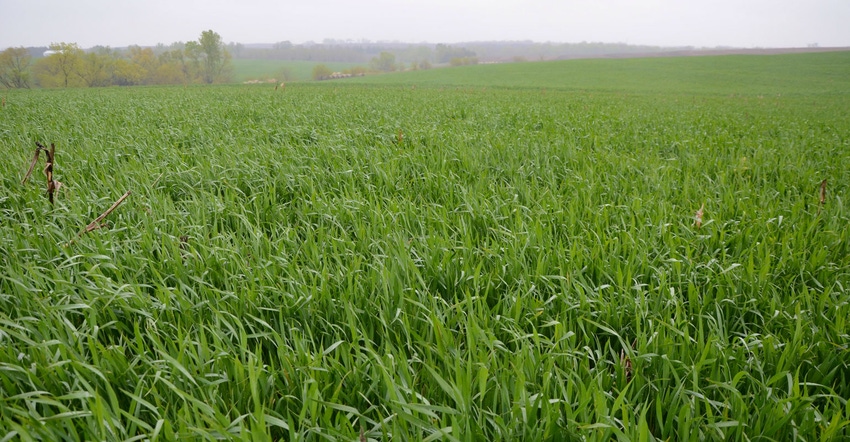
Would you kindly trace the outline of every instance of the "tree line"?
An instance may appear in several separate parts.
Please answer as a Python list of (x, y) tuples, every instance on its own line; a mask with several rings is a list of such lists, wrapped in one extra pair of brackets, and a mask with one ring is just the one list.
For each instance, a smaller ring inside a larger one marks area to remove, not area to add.
[[(360, 75), (366, 72), (384, 72), (415, 69), (428, 69), (434, 66), (454, 66), (479, 63), (479, 59), (491, 62), (508, 62), (652, 53), (689, 48), (668, 48), (652, 46), (638, 46), (621, 43), (540, 43), (528, 41), (470, 42), (451, 45), (443, 44), (326, 40), (321, 43), (294, 44), (287, 41), (262, 45), (224, 44), (218, 34), (210, 30), (203, 32), (197, 41), (145, 48), (134, 46), (120, 50), (102, 46), (84, 50), (72, 43), (56, 43), (45, 49), (10, 48), (0, 53), (0, 85), (7, 88), (134, 85), (209, 83), (225, 83), (233, 80), (232, 59), (264, 59), (309, 61), (318, 62), (312, 77), (316, 80), (335, 78), (334, 74)], [(340, 73), (332, 72), (323, 62), (347, 62), (364, 64)]]
[(100, 46), (84, 52), (76, 43), (52, 43), (42, 57), (33, 62), (32, 54), (25, 47), (9, 48), (0, 53), (0, 85), (10, 88), (51, 87), (89, 87), (204, 83), (208, 84), (229, 82), (232, 77), (231, 55), (223, 43), (220, 35), (211, 30), (202, 32), (198, 40), (185, 43), (175, 43), (168, 47), (146, 48), (131, 46), (123, 51)]
[(390, 53), (394, 55), (398, 63), (408, 65), (425, 62), (435, 65), (447, 65), (470, 64), (476, 61), (499, 62), (528, 61), (643, 54), (696, 49), (692, 47), (666, 47), (617, 43), (588, 42), (568, 43), (521, 41), (489, 41), (448, 44), (378, 42), (328, 39), (320, 43), (310, 42), (299, 44), (283, 41), (271, 44), (244, 45), (240, 43), (230, 43), (226, 46), (235, 59), (260, 59), (313, 61), (318, 63), (331, 62), (370, 63), (376, 58), (380, 59), (382, 53)]
[[(333, 72), (324, 64), (315, 65), (311, 76), (315, 80), (323, 80), (364, 75), (368, 72), (389, 72), (411, 70), (422, 70), (431, 69), (432, 65), (428, 57), (412, 61), (408, 64), (403, 61), (399, 61), (393, 52), (383, 51), (370, 59), (368, 67), (356, 66), (340, 72)], [(444, 45), (438, 45), (437, 58), (438, 63), (454, 66), (477, 64), (478, 60), (474, 53), (465, 49), (456, 50)]]

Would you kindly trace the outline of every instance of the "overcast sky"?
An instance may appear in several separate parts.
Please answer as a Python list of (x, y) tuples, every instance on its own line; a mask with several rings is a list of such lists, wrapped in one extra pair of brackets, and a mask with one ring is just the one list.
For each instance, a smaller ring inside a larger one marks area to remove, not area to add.
[(491, 40), (531, 40), (541, 42), (577, 42), (586, 41), (670, 46), (801, 47), (814, 43), (824, 46), (850, 46), (850, 0), (288, 0), (0, 0), (0, 49), (15, 46), (46, 46), (54, 42), (76, 43), (85, 48), (97, 45), (120, 47), (135, 44), (143, 46), (198, 39), (202, 31), (211, 29), (220, 34), (225, 42), (258, 43), (321, 41), (327, 38), (360, 40), (444, 43)]

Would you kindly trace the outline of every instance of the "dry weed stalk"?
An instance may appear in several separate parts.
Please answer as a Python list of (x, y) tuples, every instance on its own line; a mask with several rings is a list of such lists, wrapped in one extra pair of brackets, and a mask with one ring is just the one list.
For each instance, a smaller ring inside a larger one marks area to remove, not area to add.
[(825, 178), (821, 183), (820, 187), (818, 213), (819, 215), (825, 203), (826, 197), (827, 181)]
[(30, 164), (29, 168), (24, 177), (21, 184), (24, 185), (30, 177), (36, 163), (37, 163), (40, 153), (42, 149), (39, 143), (36, 143), (37, 145), (33, 158)]
[(151, 188), (155, 188), (159, 181), (161, 179), (165, 172), (162, 172), (157, 178), (151, 186)]
[(702, 222), (704, 213), (704, 209), (705, 203), (703, 203), (700, 208), (695, 214), (694, 219), (694, 225), (696, 225), (697, 229), (700, 229), (701, 227)]
[(79, 237), (86, 233), (99, 229), (105, 226), (105, 224), (101, 224), (101, 221), (109, 215), (113, 211), (130, 195), (131, 191), (128, 190), (125, 194), (121, 197), (108, 209), (102, 214), (89, 224), (76, 236)]
[(52, 143), (49, 149), (40, 143), (36, 142), (37, 147), (29, 167), (22, 181), (22, 185), (25, 184), (31, 175), (38, 160), (40, 154), (43, 150), (47, 156), (46, 165), (43, 171), (47, 180), (47, 189), (48, 199), (52, 205), (54, 202), (54, 195), (55, 191), (61, 188), (62, 184), (61, 182), (54, 180), (53, 171), (55, 160), (55, 144)]
[(51, 143), (51, 146), (49, 150), (45, 147), (37, 143), (38, 147), (45, 151), (47, 156), (46, 165), (44, 171), (47, 181), (47, 187), (48, 199), (52, 205), (54, 202), (54, 193), (62, 184), (53, 179), (53, 170), (55, 158), (55, 144)]
[(621, 349), (620, 354), (620, 363), (623, 368), (623, 371), (625, 379), (625, 383), (629, 383), (631, 381), (633, 373), (633, 367), (631, 359), (628, 356), (625, 349)]
[(397, 133), (397, 140), (398, 144), (402, 144), (404, 136), (404, 135), (401, 129), (399, 129)]
[[(633, 364), (628, 351), (627, 353), (626, 346), (619, 351), (619, 364), (622, 369), (624, 383), (623, 388), (632, 380), (634, 372)], [(637, 339), (635, 339), (631, 345), (631, 351), (636, 352)], [(617, 379), (614, 379), (612, 386), (615, 390), (619, 388)]]

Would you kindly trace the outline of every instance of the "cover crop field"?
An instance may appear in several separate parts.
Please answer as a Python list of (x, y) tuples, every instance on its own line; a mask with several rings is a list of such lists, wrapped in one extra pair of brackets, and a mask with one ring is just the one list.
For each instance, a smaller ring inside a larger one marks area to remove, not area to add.
[[(288, 84), (283, 91), (267, 86), (238, 86), (10, 91), (0, 115), (0, 440), (606, 440), (830, 440), (850, 437), (850, 214), (846, 202), (850, 172), (850, 53), (794, 56), (592, 61), (456, 68), (336, 82)], [(46, 195), (44, 152), (24, 185), (37, 143), (56, 143), (52, 177), (61, 183), (52, 206)], [(128, 191), (130, 195), (100, 222), (89, 224)], [(511, 88), (510, 76), (540, 80)]]

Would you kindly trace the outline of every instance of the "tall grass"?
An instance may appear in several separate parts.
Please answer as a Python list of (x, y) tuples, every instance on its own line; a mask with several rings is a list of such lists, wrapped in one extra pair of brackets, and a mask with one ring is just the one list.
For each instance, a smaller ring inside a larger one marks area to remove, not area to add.
[[(492, 89), (452, 90), (303, 83), (274, 94), (271, 88), (215, 87), (11, 92), (0, 119), (0, 142), (5, 146), (0, 177), (0, 425), (9, 440), (126, 440), (217, 439), (356, 440), (361, 433), (369, 440), (529, 440), (836, 439), (848, 436), (848, 319), (850, 313), (847, 188), (850, 157), (845, 97), (670, 95)], [(50, 207), (41, 184), (19, 184), (37, 141), (57, 143), (54, 176), (65, 184)], [(65, 244), (128, 189), (133, 194), (107, 218), (109, 225)], [(820, 210), (819, 185), (828, 178), (828, 199)], [(704, 205), (701, 227), (694, 226), (694, 213)]]

